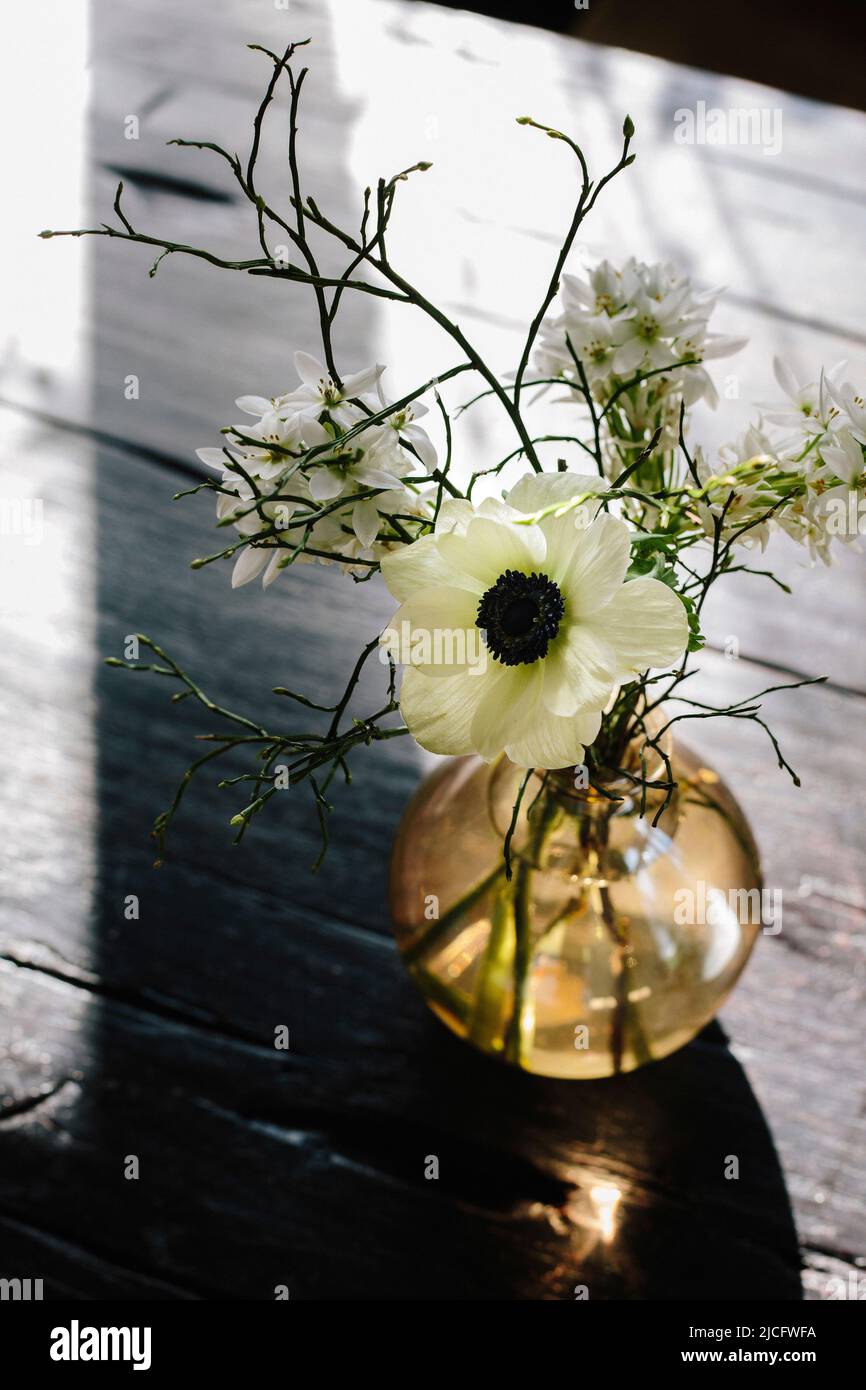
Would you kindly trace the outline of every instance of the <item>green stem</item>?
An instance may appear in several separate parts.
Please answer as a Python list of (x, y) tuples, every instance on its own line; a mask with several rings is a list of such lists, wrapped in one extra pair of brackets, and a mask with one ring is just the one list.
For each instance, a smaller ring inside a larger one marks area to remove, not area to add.
[(629, 944), (618, 926), (610, 895), (609, 887), (602, 883), (598, 888), (602, 918), (614, 945), (619, 967), (616, 984), (616, 1002), (611, 1022), (610, 1043), (610, 1050), (613, 1063), (613, 1071), (615, 1075), (621, 1074), (625, 1043), (626, 1019), (628, 1000), (626, 956)]
[(535, 808), (536, 826), (525, 851), (526, 857), (521, 859), (514, 876), (513, 897), (515, 940), (514, 965), (514, 997), (512, 1014), (505, 1036), (505, 1056), (508, 1061), (518, 1066), (524, 1065), (534, 1030), (531, 1003), (529, 973), (533, 952), (532, 929), (532, 883), (534, 868), (540, 860), (547, 842), (559, 819), (559, 809), (555, 797), (549, 793), (544, 793), (542, 802)]
[(521, 862), (515, 875), (514, 894), (515, 949), (514, 960), (514, 1004), (505, 1039), (505, 1054), (508, 1061), (520, 1067), (525, 1061), (533, 1030), (533, 1024), (530, 1011), (529, 982), (529, 970), (532, 954), (531, 915), (531, 888), (532, 870), (525, 862)]
[(512, 894), (507, 888), (496, 895), (491, 918), (491, 929), (481, 961), (469, 1027), (469, 1038), (477, 1047), (489, 1052), (501, 1050), (504, 1006), (514, 961), (515, 945), (515, 925)]
[[(602, 919), (614, 945), (619, 968), (616, 983), (616, 1000), (610, 1033), (610, 1048), (614, 1075), (622, 1074), (627, 1034), (630, 1034), (632, 1049), (639, 1065), (652, 1059), (652, 1054), (640, 1024), (637, 1010), (628, 997), (629, 972), (627, 962), (632, 948), (627, 933), (619, 925), (613, 905), (609, 887), (605, 881), (598, 886)], [(606, 817), (601, 826), (595, 848), (599, 861), (599, 870), (603, 873), (601, 854), (608, 844), (609, 821)]]
[(407, 965), (411, 965), (440, 941), (442, 937), (461, 914), (474, 905), (505, 872), (504, 864), (499, 861), (492, 870), (465, 893), (439, 918), (403, 952), (403, 959)]
[(465, 1026), (469, 1018), (469, 1003), (459, 991), (449, 985), (434, 973), (417, 964), (413, 971), (426, 998), (452, 1014)]

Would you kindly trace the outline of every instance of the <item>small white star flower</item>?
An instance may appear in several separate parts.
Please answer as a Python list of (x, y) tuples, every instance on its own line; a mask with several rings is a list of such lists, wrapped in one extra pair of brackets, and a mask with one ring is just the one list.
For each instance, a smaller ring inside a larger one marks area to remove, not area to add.
[[(540, 379), (561, 378), (572, 390), (562, 399), (576, 404), (575, 390), (580, 394), (583, 374), (595, 399), (603, 404), (616, 397), (616, 412), (602, 416), (602, 445), (610, 478), (623, 470), (622, 439), (645, 444), (661, 425), (660, 449), (674, 449), (678, 443), (680, 404), (690, 406), (703, 398), (714, 407), (719, 398), (703, 362), (740, 351), (746, 340), (708, 333), (708, 321), (720, 291), (699, 292), (669, 264), (648, 265), (631, 259), (618, 269), (605, 260), (584, 279), (571, 275), (562, 275), (561, 312), (549, 315), (542, 325), (532, 363)], [(625, 431), (618, 424), (621, 415)]]
[(293, 414), (304, 420), (310, 419), (318, 421), (323, 414), (327, 414), (334, 422), (343, 428), (350, 428), (355, 421), (354, 413), (345, 404), (376, 388), (384, 368), (378, 365), (347, 376), (339, 388), (325, 366), (310, 354), (298, 351), (294, 355), (294, 363), (302, 384), (284, 397), (279, 411), (284, 414)]
[(244, 395), (235, 404), (257, 421), (227, 429), (224, 447), (197, 449), (198, 459), (221, 474), (218, 519), (230, 523), (248, 543), (237, 553), (231, 580), (236, 588), (260, 576), (266, 588), (289, 563), (342, 561), (353, 573), (363, 573), (392, 547), (407, 542), (406, 526), (391, 519), (399, 516), (409, 523), (409, 537), (432, 515), (432, 503), (421, 481), (436, 465), (436, 450), (417, 420), (427, 412), (414, 401), (377, 420), (370, 419), (389, 409), (381, 384), (382, 366), (347, 375), (339, 388), (324, 366), (306, 353), (294, 355), (302, 385), (275, 397)]

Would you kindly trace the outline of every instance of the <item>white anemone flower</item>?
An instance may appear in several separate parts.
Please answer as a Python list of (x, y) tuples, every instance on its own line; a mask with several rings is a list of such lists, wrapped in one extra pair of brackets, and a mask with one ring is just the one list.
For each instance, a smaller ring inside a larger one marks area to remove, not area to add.
[(434, 534), (383, 557), (380, 567), (392, 595), (402, 603), (380, 641), (399, 659), (406, 661), (399, 707), (411, 734), (421, 746), (439, 755), (476, 752), (489, 761), (504, 751), (512, 762), (523, 767), (560, 768), (582, 763), (585, 749), (597, 736), (603, 711), (617, 686), (651, 667), (667, 667), (681, 656), (689, 639), (686, 610), (678, 595), (658, 579), (625, 579), (630, 560), (631, 531), (623, 521), (601, 511), (597, 499), (577, 504), (582, 494), (599, 494), (607, 485), (597, 477), (560, 473), (528, 475), (501, 502), (490, 498), (476, 507), (462, 500), (443, 504)]

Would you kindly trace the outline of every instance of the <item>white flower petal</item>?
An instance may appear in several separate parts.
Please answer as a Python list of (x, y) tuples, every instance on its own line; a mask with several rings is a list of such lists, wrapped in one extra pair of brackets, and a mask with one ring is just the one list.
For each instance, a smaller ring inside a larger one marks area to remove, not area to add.
[(297, 400), (280, 408), (280, 417), (286, 424), (305, 438), (307, 443), (324, 442), (324, 440), (315, 440), (312, 436), (316, 430), (322, 432), (327, 440), (332, 438), (319, 423), (318, 418), (324, 408), (321, 399), (317, 396), (307, 403)]
[[(404, 545), (384, 556), (381, 561), (381, 573), (392, 596), (399, 601), (403, 601), (417, 591), (433, 585), (454, 585), (456, 577), (451, 568), (440, 554), (434, 536), (425, 536), (410, 545)], [(475, 582), (467, 582), (461, 587), (467, 587), (480, 596), (484, 589)]]
[(584, 533), (597, 515), (597, 504), (593, 501), (588, 501), (559, 516), (553, 515), (543, 519), (539, 525), (545, 536), (547, 551), (544, 568), (546, 574), (558, 584), (562, 585), (572, 563), (576, 558)]
[(715, 409), (719, 402), (718, 393), (712, 380), (703, 368), (694, 367), (686, 369), (683, 374), (683, 401), (688, 408), (702, 399), (706, 400), (711, 409)]
[(441, 554), (453, 568), (476, 579), (486, 587), (493, 585), (501, 574), (510, 569), (525, 573), (533, 572), (543, 563), (546, 552), (544, 536), (539, 527), (529, 525), (521, 526), (506, 522), (495, 521), (485, 516), (475, 516), (469, 523), (463, 536), (453, 532), (436, 538)]
[(800, 387), (789, 365), (780, 356), (773, 356), (773, 368), (775, 377), (780, 387), (785, 394), (795, 401), (800, 397)]
[(321, 381), (329, 377), (328, 371), (324, 364), (311, 355), (300, 350), (294, 354), (293, 362), (303, 385), (318, 389)]
[(231, 468), (230, 460), (222, 449), (213, 447), (199, 448), (195, 451), (198, 458), (207, 466), (218, 470), (224, 472)]
[(302, 444), (308, 448), (331, 441), (332, 437), (313, 415), (312, 418), (299, 415), (287, 422), (293, 429), (297, 435), (297, 446), (293, 445), (292, 447), (298, 447)]
[(352, 524), (355, 534), (363, 546), (371, 546), (377, 537), (380, 523), (379, 513), (375, 503), (372, 499), (363, 499), (356, 502), (352, 510)]
[(711, 334), (707, 337), (700, 350), (700, 356), (704, 359), (711, 359), (738, 353), (748, 344), (749, 339), (745, 337), (737, 337)]
[(246, 546), (239, 554), (233, 568), (231, 584), (233, 589), (243, 586), (258, 576), (269, 562), (270, 556), (270, 548)]
[(522, 514), (498, 497), (486, 497), (474, 510), (474, 514), (479, 517), (484, 517), (504, 524), (516, 521), (522, 521)]
[(243, 536), (252, 536), (258, 534), (263, 528), (264, 524), (261, 517), (256, 510), (248, 510), (245, 515), (239, 516), (233, 523), (239, 534)]
[(259, 479), (266, 482), (272, 480), (280, 475), (286, 469), (286, 463), (285, 459), (279, 459), (271, 463), (260, 464), (257, 470)]
[(408, 666), (404, 671), (400, 699), (401, 714), (415, 741), (429, 752), (444, 755), (458, 755), (473, 752), (471, 730), (486, 678), (474, 675), (468, 671), (443, 678), (431, 678)]
[(613, 363), (616, 372), (622, 375), (631, 375), (641, 362), (645, 354), (645, 345), (642, 339), (635, 337), (631, 337), (618, 347), (614, 356)]
[(861, 447), (848, 428), (841, 428), (837, 434), (835, 443), (821, 446), (821, 454), (826, 463), (831, 467), (836, 476), (850, 487), (864, 470), (864, 459)]
[(543, 704), (550, 713), (564, 717), (574, 716), (580, 709), (604, 709), (617, 676), (618, 668), (617, 654), (604, 636), (589, 627), (576, 624), (561, 634), (551, 646), (543, 663)]
[(269, 399), (254, 395), (243, 395), (234, 402), (237, 408), (244, 412), (260, 419), (274, 410), (273, 403)]
[(584, 530), (575, 532), (576, 542), (571, 560), (563, 574), (560, 587), (565, 600), (567, 621), (585, 618), (607, 605), (623, 583), (630, 559), (630, 531), (624, 522), (608, 514), (602, 514)]
[(317, 501), (327, 501), (338, 497), (344, 492), (346, 485), (346, 476), (341, 469), (322, 466), (314, 470), (309, 478), (309, 488), (312, 498)]
[(471, 502), (465, 499), (446, 496), (442, 502), (437, 520), (435, 529), (437, 535), (444, 534), (453, 531), (464, 533), (467, 525), (475, 513)]
[(608, 481), (596, 475), (567, 472), (556, 472), (528, 473), (506, 494), (509, 505), (526, 514), (536, 513), (552, 505), (564, 503), (574, 496), (589, 492), (602, 492), (609, 487)]
[(537, 705), (542, 686), (541, 664), (537, 662), (530, 665), (506, 666), (491, 662), (484, 675), (468, 674), (466, 678), (475, 681), (482, 691), (471, 726), (472, 745), (482, 758), (489, 761), (502, 752), (512, 736), (514, 730), (524, 724)]
[(405, 601), (385, 629), (386, 643), (396, 661), (411, 666), (429, 676), (444, 678), (471, 667), (479, 680), (492, 662), (480, 631), (475, 624), (478, 602), (478, 596), (461, 589), (441, 588), (427, 591), (419, 591)]
[(356, 397), (376, 388), (380, 378), (385, 369), (383, 365), (374, 365), (374, 366), (348, 376), (344, 378), (342, 394), (344, 398)]
[(401, 481), (394, 475), (361, 460), (352, 467), (351, 472), (355, 481), (363, 486), (392, 489)]
[(276, 548), (272, 558), (269, 562), (262, 578), (263, 588), (267, 589), (284, 570), (287, 566), (282, 563), (286, 557), (287, 552), (281, 548)]
[(602, 713), (582, 713), (566, 718), (556, 716), (539, 706), (522, 734), (506, 746), (506, 755), (516, 766), (555, 769), (573, 766), (583, 762), (586, 747), (597, 737)]
[(428, 472), (432, 472), (438, 463), (436, 450), (425, 430), (419, 426), (413, 424), (406, 427), (402, 432), (405, 438), (413, 445), (422, 464)]
[(392, 618), (390, 626), (398, 629), (403, 622), (408, 622), (411, 633), (431, 634), (460, 629), (474, 629), (478, 605), (478, 595), (461, 588), (444, 586), (419, 590), (407, 598)]
[(611, 644), (617, 656), (619, 678), (624, 680), (649, 668), (669, 666), (683, 655), (688, 639), (688, 619), (684, 605), (676, 593), (661, 581), (650, 578), (638, 578), (625, 584), (606, 607), (594, 615), (591, 621), (594, 630)]

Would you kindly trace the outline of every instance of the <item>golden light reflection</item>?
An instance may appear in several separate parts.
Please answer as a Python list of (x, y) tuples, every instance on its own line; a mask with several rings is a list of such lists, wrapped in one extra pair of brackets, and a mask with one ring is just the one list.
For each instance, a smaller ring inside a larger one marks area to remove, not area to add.
[(537, 1024), (541, 1027), (557, 1027), (571, 1024), (583, 1015), (585, 983), (575, 975), (571, 974), (567, 962), (546, 956), (540, 956), (532, 970), (532, 996), (535, 1007)]
[(445, 974), (450, 981), (457, 981), (477, 960), (489, 935), (490, 927), (489, 919), (485, 917), (467, 927), (441, 949), (430, 961), (429, 968)]
[(611, 995), (609, 996), (594, 996), (589, 1001), (589, 1008), (594, 1011), (608, 1011), (616, 1008), (617, 1001), (615, 996)]
[(617, 1210), (623, 1194), (617, 1185), (607, 1182), (594, 1185), (589, 1192), (590, 1199), (595, 1209), (597, 1224), (602, 1240), (606, 1243), (613, 1241), (616, 1231)]
[(580, 1261), (590, 1258), (599, 1246), (610, 1245), (616, 1238), (621, 1221), (620, 1204), (627, 1190), (611, 1179), (608, 1173), (581, 1169), (572, 1170), (573, 1190), (562, 1212), (571, 1227), (571, 1251), (573, 1260)]

